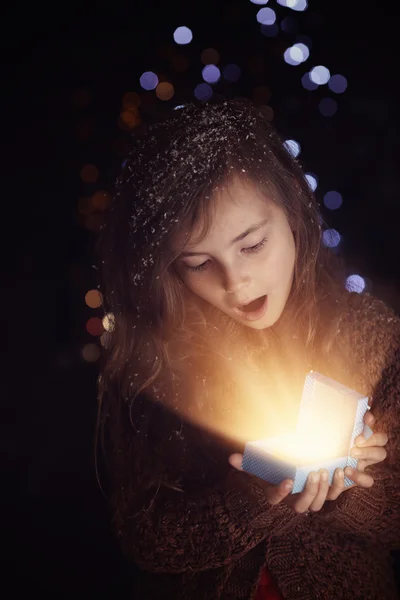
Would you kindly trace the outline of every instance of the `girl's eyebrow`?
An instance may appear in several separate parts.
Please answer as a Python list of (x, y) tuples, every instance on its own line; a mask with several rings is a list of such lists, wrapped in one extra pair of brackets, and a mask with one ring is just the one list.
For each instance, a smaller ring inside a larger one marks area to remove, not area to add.
[[(264, 220), (247, 228), (246, 230), (234, 238), (229, 244), (232, 245), (242, 240), (250, 234), (259, 229), (267, 223), (269, 219), (264, 219)], [(182, 252), (180, 257), (186, 257), (198, 255), (203, 255), (207, 252)]]

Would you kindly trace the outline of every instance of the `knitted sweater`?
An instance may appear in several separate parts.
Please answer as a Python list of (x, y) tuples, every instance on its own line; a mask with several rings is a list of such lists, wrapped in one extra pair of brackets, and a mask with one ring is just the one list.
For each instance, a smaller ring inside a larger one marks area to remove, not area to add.
[[(138, 595), (139, 600), (252, 600), (255, 596), (261, 573), (265, 567), (272, 573), (284, 600), (334, 600), (356, 598), (367, 600), (391, 600), (397, 598), (390, 550), (400, 548), (400, 466), (398, 453), (400, 441), (400, 321), (391, 309), (369, 295), (350, 294), (340, 320), (338, 337), (342, 348), (352, 348), (352, 381), (341, 381), (372, 397), (372, 408), (376, 421), (375, 430), (388, 432), (387, 460), (368, 468), (376, 482), (370, 489), (355, 487), (343, 492), (336, 501), (326, 502), (321, 512), (297, 514), (283, 502), (275, 506), (269, 505), (265, 493), (265, 482), (255, 476), (233, 469), (226, 460), (232, 448), (222, 450), (226, 468), (203, 483), (184, 490), (161, 487), (156, 495), (149, 498), (139, 520), (133, 507), (126, 503), (126, 510), (117, 518), (117, 528), (123, 550), (139, 568)], [(202, 460), (201, 447), (197, 447), (189, 464), (193, 466), (192, 479), (196, 480), (196, 463)], [(316, 364), (316, 369), (330, 376), (336, 374)]]

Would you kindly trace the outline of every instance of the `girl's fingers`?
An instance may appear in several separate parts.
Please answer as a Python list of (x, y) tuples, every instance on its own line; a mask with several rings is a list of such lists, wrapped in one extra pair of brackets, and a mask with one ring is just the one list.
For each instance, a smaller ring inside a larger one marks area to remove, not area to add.
[(344, 474), (342, 469), (336, 469), (334, 475), (331, 487), (329, 489), (326, 499), (329, 500), (336, 500), (344, 489)]
[(352, 448), (350, 452), (351, 456), (360, 460), (366, 460), (370, 461), (374, 463), (382, 462), (386, 458), (387, 454), (385, 448), (378, 446), (373, 447), (357, 448)]
[(308, 477), (306, 485), (304, 490), (298, 497), (293, 505), (293, 509), (298, 513), (302, 513), (309, 509), (314, 500), (318, 493), (319, 489), (320, 474), (316, 472), (311, 472)]
[(311, 505), (310, 504), (310, 509), (314, 512), (320, 511), (325, 502), (329, 488), (330, 484), (329, 483), (329, 475), (326, 470), (322, 469), (320, 472), (320, 478), (319, 489)]
[(235, 453), (231, 455), (228, 460), (231, 465), (235, 468), (239, 470), (242, 470), (242, 465), (243, 455), (239, 453)]
[(374, 484), (374, 480), (371, 475), (364, 472), (361, 472), (357, 469), (353, 469), (346, 466), (345, 472), (346, 476), (354, 482), (358, 487), (366, 488), (370, 488)]
[(362, 435), (355, 439), (356, 446), (360, 449), (376, 446), (377, 447), (382, 447), (386, 445), (388, 441), (388, 434), (381, 432), (375, 432), (371, 437), (366, 440)]

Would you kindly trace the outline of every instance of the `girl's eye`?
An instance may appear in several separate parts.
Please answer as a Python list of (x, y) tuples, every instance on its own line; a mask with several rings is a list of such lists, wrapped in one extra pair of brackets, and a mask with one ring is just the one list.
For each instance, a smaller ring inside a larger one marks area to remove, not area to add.
[[(243, 252), (248, 253), (255, 253), (261, 250), (264, 246), (268, 238), (264, 238), (257, 244), (251, 247), (245, 248), (242, 249)], [(187, 268), (191, 271), (197, 272), (205, 270), (208, 266), (210, 262), (209, 260), (208, 260), (203, 263), (197, 266), (191, 267), (192, 266), (187, 266)]]
[(244, 248), (243, 251), (244, 252), (257, 252), (263, 248), (267, 240), (267, 238), (263, 238), (259, 243), (254, 246), (248, 248)]
[(207, 264), (208, 265), (210, 261), (208, 260), (203, 263), (197, 266), (191, 267), (192, 266), (188, 266), (188, 269), (195, 272), (202, 271), (207, 268)]

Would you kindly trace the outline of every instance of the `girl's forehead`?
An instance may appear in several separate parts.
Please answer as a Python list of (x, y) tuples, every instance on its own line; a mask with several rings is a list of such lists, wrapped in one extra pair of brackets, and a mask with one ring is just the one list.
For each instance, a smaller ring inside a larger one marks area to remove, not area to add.
[(218, 235), (223, 232), (235, 234), (237, 230), (245, 228), (269, 216), (275, 205), (267, 195), (263, 193), (253, 184), (237, 180), (225, 187), (217, 190), (208, 206), (207, 220), (203, 213), (192, 226), (183, 224), (182, 230), (177, 233), (175, 241), (179, 246), (195, 246), (211, 235)]

